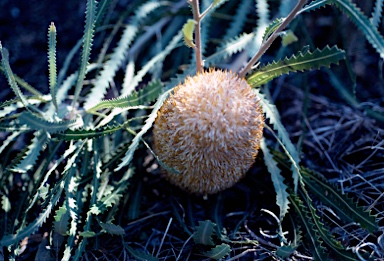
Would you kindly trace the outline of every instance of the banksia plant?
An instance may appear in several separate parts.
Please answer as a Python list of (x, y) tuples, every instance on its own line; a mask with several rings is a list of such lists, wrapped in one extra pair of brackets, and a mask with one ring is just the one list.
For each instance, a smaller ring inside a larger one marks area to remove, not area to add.
[(227, 71), (215, 70), (211, 69), (188, 78), (174, 89), (174, 93), (167, 99), (158, 113), (154, 126), (154, 139), (155, 149), (160, 159), (168, 166), (175, 169), (178, 173), (168, 170), (164, 171), (166, 178), (176, 185), (190, 192), (201, 194), (212, 194), (232, 186), (243, 177), (257, 156), (263, 130), (264, 120), (258, 98), (246, 81), (234, 73)]

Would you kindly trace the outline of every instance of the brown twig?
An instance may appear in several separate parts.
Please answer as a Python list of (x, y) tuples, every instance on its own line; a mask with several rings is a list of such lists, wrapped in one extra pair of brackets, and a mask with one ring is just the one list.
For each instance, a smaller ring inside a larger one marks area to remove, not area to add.
[(202, 56), (201, 45), (201, 21), (203, 17), (200, 13), (199, 2), (198, 0), (188, 0), (191, 5), (193, 12), (194, 19), (196, 23), (195, 28), (195, 45), (196, 65), (196, 69), (197, 73), (201, 73), (203, 66)]
[(239, 75), (242, 79), (246, 74), (260, 58), (268, 49), (281, 31), (284, 30), (287, 25), (295, 18), (298, 13), (302, 8), (306, 2), (306, 0), (299, 0), (297, 4), (294, 8), (285, 19), (283, 22), (273, 33), (261, 46), (259, 50), (239, 73)]

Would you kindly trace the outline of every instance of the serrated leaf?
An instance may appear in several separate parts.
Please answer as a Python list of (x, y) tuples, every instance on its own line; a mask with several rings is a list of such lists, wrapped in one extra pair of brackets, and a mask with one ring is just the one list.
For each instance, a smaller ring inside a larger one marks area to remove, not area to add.
[(289, 245), (285, 245), (280, 247), (276, 249), (276, 255), (283, 259), (285, 259), (291, 256), (297, 248), (297, 246)]
[(154, 107), (151, 113), (146, 120), (144, 125), (134, 138), (131, 143), (131, 144), (126, 152), (124, 157), (121, 160), (121, 164), (120, 162), (119, 166), (114, 170), (117, 171), (126, 166), (130, 163), (133, 157), (134, 152), (136, 149), (142, 137), (151, 127), (157, 116), (157, 112), (161, 107), (168, 96), (170, 90), (160, 95), (160, 96), (154, 105)]
[(218, 245), (209, 251), (208, 252), (204, 252), (203, 254), (208, 257), (213, 259), (218, 260), (225, 257), (226, 256), (230, 253), (231, 249), (229, 245), (224, 243), (220, 244), (222, 245)]
[(52, 209), (59, 199), (63, 190), (63, 186), (58, 186), (58, 189), (55, 195), (50, 200), (48, 205), (42, 213), (31, 223), (20, 231), (13, 235), (5, 235), (0, 241), (0, 246), (9, 246), (15, 243), (17, 243), (24, 238), (29, 236), (42, 226), (51, 213)]
[(325, 261), (329, 260), (329, 255), (326, 251), (325, 247), (323, 246), (323, 242), (318, 233), (317, 229), (312, 221), (312, 218), (309, 211), (308, 211), (306, 206), (304, 206), (303, 202), (299, 199), (297, 195), (290, 195), (290, 201), (298, 216), (303, 225), (308, 236), (306, 238), (308, 239), (306, 243), (307, 243), (312, 252), (312, 255), (315, 260)]
[(96, 235), (96, 233), (92, 231), (82, 231), (84, 232), (80, 232), (79, 235), (81, 237), (88, 238), (95, 237)]
[(121, 66), (126, 56), (132, 41), (136, 35), (138, 30), (138, 26), (127, 25), (117, 46), (111, 55), (109, 60), (105, 62), (105, 64), (102, 69), (100, 73), (96, 78), (91, 91), (86, 98), (86, 102), (84, 103), (84, 107), (87, 111), (95, 104), (99, 103), (105, 95), (110, 83), (113, 81), (113, 77), (115, 76), (117, 71)]
[(364, 34), (369, 43), (374, 47), (382, 59), (384, 59), (384, 39), (376, 27), (371, 24), (369, 20), (359, 8), (353, 3), (348, 0), (332, 0), (332, 2), (346, 14), (352, 21)]
[(303, 169), (302, 174), (303, 180), (313, 194), (318, 198), (326, 205), (332, 208), (345, 223), (356, 222), (360, 224), (363, 228), (367, 229), (370, 233), (374, 233), (378, 231), (378, 226), (375, 219), (375, 216), (370, 215), (370, 213), (366, 211), (350, 198), (345, 195), (343, 195), (339, 189), (330, 183), (320, 174), (315, 172), (308, 169)]
[(56, 94), (57, 90), (56, 88), (57, 80), (56, 56), (56, 28), (53, 22), (52, 21), (50, 27), (49, 25), (48, 34), (48, 54), (49, 76), (49, 84), (52, 101), (57, 111), (58, 107), (57, 106)]
[(93, 129), (68, 130), (64, 132), (60, 133), (56, 133), (56, 134), (52, 136), (59, 139), (67, 141), (74, 140), (79, 140), (97, 138), (107, 135), (109, 135), (125, 128), (125, 125), (116, 125), (114, 126), (107, 126), (99, 128)]
[[(298, 186), (300, 178), (300, 170), (299, 166), (300, 160), (299, 155), (296, 149), (290, 139), (288, 133), (280, 120), (280, 116), (276, 106), (272, 104), (266, 99), (264, 95), (259, 92), (256, 88), (254, 91), (260, 99), (260, 104), (266, 116), (269, 120), (272, 125), (274, 130), (277, 130), (277, 139), (280, 144), (286, 153), (292, 164), (291, 167), (292, 175), (294, 183), (294, 190), (296, 194), (297, 192)], [(271, 134), (275, 135), (274, 133)]]
[(151, 102), (157, 98), (162, 92), (162, 85), (161, 81), (157, 80), (148, 84), (137, 92), (134, 92), (129, 95), (125, 97), (120, 97), (115, 99), (107, 100), (101, 102), (88, 110), (89, 113), (92, 113), (102, 109), (109, 108), (124, 108), (133, 107), (145, 104)]
[(126, 242), (124, 245), (127, 250), (135, 259), (135, 260), (144, 261), (158, 261), (159, 259), (149, 254), (139, 250), (131, 248)]
[(104, 223), (100, 221), (99, 223), (102, 228), (108, 233), (114, 235), (124, 235), (125, 233), (124, 229), (121, 226), (112, 224), (113, 223)]
[(20, 124), (25, 124), (31, 128), (31, 129), (41, 131), (45, 131), (49, 133), (55, 133), (63, 131), (68, 129), (79, 128), (83, 126), (83, 122), (81, 116), (76, 116), (78, 117), (74, 120), (57, 122), (51, 122), (44, 119), (36, 116), (33, 114), (29, 112), (22, 112), (18, 118)]
[(177, 47), (180, 46), (180, 41), (182, 38), (182, 31), (180, 30), (172, 39), (167, 45), (164, 49), (164, 50), (160, 52), (148, 61), (136, 74), (133, 78), (133, 79), (128, 82), (124, 81), (123, 86), (120, 97), (123, 97), (128, 95), (132, 93), (139, 83), (143, 78), (155, 65), (164, 60), (169, 53)]
[(73, 103), (74, 108), (77, 101), (83, 86), (83, 82), (85, 78), (87, 71), (88, 62), (90, 57), (91, 49), (93, 41), (95, 26), (96, 19), (97, 1), (93, 0), (87, 0), (86, 8), (86, 12), (85, 25), (84, 32), (82, 40), (83, 46), (80, 65), (78, 76), (75, 89)]
[(371, 23), (374, 27), (378, 27), (382, 16), (383, 7), (384, 3), (384, 0), (376, 0), (375, 3), (374, 10), (371, 15), (370, 21)]
[(273, 158), (271, 153), (266, 144), (263, 137), (261, 141), (260, 147), (263, 152), (265, 165), (266, 165), (268, 170), (271, 175), (271, 179), (272, 179), (276, 194), (276, 203), (280, 209), (280, 213), (279, 217), (280, 221), (282, 221), (289, 208), (289, 201), (288, 199), (289, 195), (287, 191), (287, 187), (284, 183), (284, 179), (281, 174), (281, 170), (278, 168), (277, 163)]
[[(235, 15), (232, 17), (232, 21), (226, 31), (226, 34), (221, 38), (224, 39), (230, 39), (240, 34), (243, 30), (247, 17), (247, 16), (252, 10), (252, 5), (254, 1), (250, 0), (241, 0), (239, 4), (236, 11)], [(257, 1), (258, 4), (261, 1)]]
[(325, 226), (318, 216), (310, 198), (307, 193), (303, 188), (300, 193), (306, 204), (309, 210), (310, 214), (309, 218), (312, 220), (316, 228), (317, 233), (319, 234), (322, 240), (326, 245), (328, 250), (332, 251), (336, 255), (339, 257), (339, 260), (348, 260), (352, 261), (357, 260), (357, 256), (353, 253), (344, 249), (340, 242), (336, 241), (336, 240), (332, 234)]
[(327, 46), (321, 50), (317, 49), (313, 52), (307, 51), (304, 55), (301, 51), (297, 55), (293, 55), (289, 58), (268, 64), (255, 71), (249, 76), (247, 78), (248, 83), (254, 88), (262, 85), (283, 74), (289, 74), (290, 72), (294, 72), (307, 70), (318, 69), (322, 66), (329, 67), (332, 63), (337, 64), (340, 60), (345, 58), (345, 52), (339, 49), (335, 46), (331, 47)]
[(298, 13), (298, 15), (302, 13), (303, 12), (308, 12), (312, 11), (316, 9), (318, 9), (327, 5), (328, 5), (332, 4), (332, 0), (316, 0), (309, 3), (309, 4), (304, 6)]
[(229, 40), (222, 45), (215, 53), (205, 58), (205, 62), (206, 66), (208, 66), (222, 60), (227, 58), (243, 50), (251, 43), (255, 36), (255, 34), (253, 33), (244, 33), (244, 34)]
[(31, 169), (33, 168), (40, 153), (43, 149), (45, 149), (46, 144), (48, 141), (48, 137), (46, 133), (44, 132), (39, 132), (39, 131), (34, 133), (35, 137), (32, 139), (30, 144), (25, 152), (25, 153), (20, 161), (16, 166), (12, 168), (12, 171), (21, 173), (25, 173)]
[(269, 24), (265, 30), (263, 35), (262, 37), (262, 41), (264, 42), (273, 34), (283, 22), (284, 20), (284, 18), (277, 18)]
[(188, 47), (194, 48), (196, 47), (194, 43), (193, 35), (196, 24), (196, 21), (192, 19), (188, 19), (186, 23), (184, 25), (182, 29), (183, 34), (185, 43)]
[(2, 47), (1, 42), (0, 43), (0, 51), (2, 58), (1, 62), (4, 69), (4, 72), (8, 80), (9, 85), (12, 89), (15, 94), (20, 100), (26, 108), (30, 106), (28, 101), (24, 95), (19, 88), (17, 84), (9, 63), (9, 54), (8, 50)]
[(200, 224), (196, 227), (196, 231), (194, 235), (193, 234), (193, 238), (196, 244), (211, 245), (211, 246), (215, 244), (214, 243), (212, 239), (212, 235), (213, 235), (216, 224), (215, 224), (209, 220), (204, 220), (206, 221), (201, 221), (197, 222)]
[(70, 215), (65, 206), (61, 206), (56, 212), (56, 214), (54, 217), (55, 221), (54, 224), (55, 232), (56, 232), (62, 235), (67, 235), (69, 231), (68, 232), (69, 221)]

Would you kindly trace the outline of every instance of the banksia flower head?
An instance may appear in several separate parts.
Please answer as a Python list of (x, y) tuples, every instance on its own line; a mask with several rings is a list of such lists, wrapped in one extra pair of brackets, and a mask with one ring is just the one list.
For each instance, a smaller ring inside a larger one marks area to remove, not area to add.
[(160, 160), (168, 166), (175, 169), (181, 173), (165, 171), (166, 178), (172, 183), (190, 192), (198, 194), (212, 194), (231, 187), (243, 177), (254, 161), (257, 155), (264, 125), (264, 120), (259, 103), (259, 99), (245, 80), (240, 78), (232, 72), (216, 70), (210, 70), (188, 78), (174, 89), (174, 93), (165, 101), (156, 118), (153, 131), (155, 150)]

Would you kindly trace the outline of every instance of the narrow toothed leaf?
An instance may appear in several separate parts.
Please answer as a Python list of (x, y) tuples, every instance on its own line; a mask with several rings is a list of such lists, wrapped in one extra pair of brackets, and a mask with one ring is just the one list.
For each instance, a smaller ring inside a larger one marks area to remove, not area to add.
[(262, 39), (263, 42), (267, 40), (268, 38), (268, 37), (272, 35), (274, 31), (276, 31), (279, 26), (283, 23), (284, 19), (282, 18), (277, 18), (268, 25), (264, 32)]
[(21, 124), (25, 124), (32, 129), (37, 130), (42, 130), (51, 133), (55, 133), (64, 131), (68, 129), (72, 129), (79, 128), (83, 126), (83, 122), (81, 117), (79, 115), (75, 120), (56, 122), (51, 122), (43, 119), (34, 115), (34, 114), (28, 112), (25, 112), (21, 113), (18, 119), (20, 123)]
[(273, 127), (273, 129), (277, 130), (277, 137), (279, 142), (285, 151), (292, 164), (291, 163), (291, 168), (294, 185), (294, 190), (297, 194), (298, 185), (300, 180), (301, 173), (300, 175), (300, 169), (299, 165), (300, 161), (299, 154), (295, 147), (290, 139), (287, 131), (281, 122), (279, 113), (275, 105), (271, 104), (259, 90), (255, 89), (256, 93), (260, 99), (260, 103), (265, 114), (267, 120), (268, 118)]
[(359, 8), (353, 3), (349, 0), (331, 0), (337, 7), (341, 9), (364, 34), (369, 43), (374, 47), (382, 59), (384, 59), (384, 39), (380, 32), (378, 31), (377, 27), (373, 26), (369, 20)]
[(100, 221), (99, 223), (102, 228), (108, 233), (114, 235), (124, 235), (125, 233), (124, 229), (121, 226), (110, 223), (104, 223)]
[(129, 253), (129, 254), (133, 256), (135, 260), (142, 261), (159, 261), (159, 259), (155, 257), (150, 254), (146, 253), (143, 251), (138, 250), (131, 248), (126, 242), (124, 245), (127, 250)]
[(265, 165), (266, 165), (268, 170), (271, 175), (271, 179), (272, 179), (276, 194), (276, 203), (280, 209), (280, 216), (279, 214), (280, 221), (282, 221), (289, 208), (289, 201), (288, 199), (289, 195), (287, 191), (287, 187), (284, 183), (284, 179), (281, 174), (281, 170), (278, 168), (277, 163), (273, 158), (273, 157), (265, 142), (264, 137), (261, 141), (260, 147), (263, 152)]
[(181, 29), (178, 34), (176, 34), (164, 49), (164, 50), (157, 54), (144, 65), (129, 82), (124, 81), (123, 86), (120, 97), (123, 97), (128, 95), (132, 93), (140, 82), (141, 82), (143, 78), (150, 70), (154, 68), (155, 65), (163, 61), (171, 51), (180, 46), (180, 42), (182, 39), (183, 34)]
[(262, 85), (283, 74), (288, 74), (291, 72), (303, 71), (306, 70), (319, 69), (321, 66), (328, 67), (332, 64), (338, 64), (339, 61), (345, 58), (345, 52), (339, 49), (335, 46), (331, 47), (327, 46), (321, 50), (317, 49), (313, 52), (307, 51), (304, 55), (301, 51), (296, 55), (294, 55), (289, 58), (268, 64), (253, 72), (247, 79), (248, 83), (253, 87), (257, 87)]
[(325, 261), (329, 260), (329, 255), (326, 251), (326, 249), (323, 245), (324, 243), (319, 234), (317, 229), (315, 225), (312, 221), (312, 217), (308, 209), (299, 198), (297, 195), (290, 195), (290, 201), (305, 230), (308, 234), (305, 234), (306, 243), (311, 250), (314, 260)]
[(65, 132), (59, 133), (54, 134), (53, 137), (58, 138), (58, 139), (67, 141), (74, 140), (79, 140), (97, 138), (107, 135), (109, 135), (125, 128), (125, 126), (123, 125), (117, 125), (113, 126), (107, 126), (95, 129), (86, 129), (66, 130)]
[(125, 108), (139, 106), (154, 101), (162, 92), (162, 88), (163, 86), (161, 82), (157, 80), (150, 83), (141, 89), (137, 92), (134, 92), (127, 96), (109, 100), (106, 100), (101, 102), (88, 110), (89, 114), (106, 108)]
[(9, 246), (16, 243), (20, 242), (23, 239), (29, 236), (42, 226), (50, 215), (51, 213), (53, 208), (60, 198), (63, 188), (62, 186), (58, 186), (58, 190), (57, 190), (56, 194), (54, 194), (50, 200), (48, 205), (42, 213), (31, 223), (26, 227), (16, 233), (17, 234), (11, 235), (5, 235), (0, 241), (0, 246)]
[(298, 14), (302, 13), (303, 12), (308, 12), (312, 11), (316, 9), (318, 9), (327, 5), (333, 4), (332, 3), (333, 0), (316, 0), (309, 3), (309, 4), (304, 6), (302, 9)]
[(26, 108), (30, 106), (28, 101), (26, 97), (24, 95), (19, 88), (17, 84), (14, 76), (9, 63), (9, 54), (8, 50), (2, 47), (1, 42), (0, 44), (0, 51), (2, 58), (1, 62), (4, 69), (4, 72), (8, 80), (9, 85), (12, 89), (15, 94), (20, 100)]
[(376, 0), (374, 8), (374, 12), (373, 10), (370, 20), (370, 21), (374, 27), (378, 27), (382, 16), (383, 7), (384, 3), (384, 0)]
[(255, 35), (254, 33), (245, 33), (241, 35), (225, 42), (215, 53), (205, 58), (205, 65), (208, 66), (222, 60), (227, 58), (239, 52), (244, 50), (252, 41), (254, 39)]
[(82, 51), (80, 67), (74, 95), (73, 104), (73, 108), (76, 105), (78, 98), (83, 86), (83, 84), (87, 71), (88, 62), (90, 58), (91, 50), (93, 41), (95, 26), (96, 19), (97, 1), (93, 0), (87, 0), (86, 9), (85, 27), (83, 37), (83, 47)]
[(35, 166), (36, 161), (42, 150), (44, 150), (48, 141), (48, 137), (46, 133), (47, 132), (42, 132), (38, 131), (34, 133), (35, 137), (31, 140), (31, 144), (28, 146), (26, 151), (21, 160), (16, 166), (12, 168), (12, 171), (21, 173), (25, 173), (30, 170)]
[(214, 248), (207, 252), (204, 252), (203, 254), (208, 257), (215, 260), (219, 260), (223, 258), (228, 255), (231, 251), (230, 245), (222, 243), (221, 245), (218, 245), (214, 247)]
[(57, 88), (56, 90), (57, 78), (56, 57), (56, 28), (53, 22), (52, 22), (48, 30), (48, 53), (49, 75), (49, 84), (52, 101), (57, 111), (57, 103), (56, 96)]
[(303, 180), (313, 194), (318, 198), (326, 205), (332, 208), (345, 223), (356, 222), (360, 224), (363, 228), (367, 229), (370, 233), (374, 233), (378, 231), (378, 226), (374, 217), (376, 216), (370, 215), (369, 211), (364, 211), (363, 207), (359, 207), (356, 202), (352, 199), (342, 194), (340, 190), (335, 186), (330, 183), (320, 174), (315, 172), (308, 169), (302, 169), (302, 174)]
[(247, 16), (252, 10), (252, 3), (255, 1), (249, 0), (242, 0), (238, 6), (236, 12), (237, 13), (233, 16), (232, 21), (227, 30), (225, 35), (221, 38), (224, 39), (230, 39), (240, 34), (243, 30), (247, 17)]
[(142, 137), (151, 127), (157, 116), (157, 113), (161, 107), (168, 96), (170, 90), (160, 95), (160, 96), (154, 105), (154, 107), (152, 111), (145, 122), (144, 126), (141, 129), (134, 138), (131, 143), (131, 144), (126, 152), (124, 157), (121, 160), (121, 164), (120, 162), (119, 166), (114, 170), (117, 171), (126, 166), (130, 163), (133, 157), (134, 152), (139, 144), (140, 141)]
[(213, 246), (214, 244), (212, 237), (214, 233), (214, 229), (216, 225), (209, 220), (204, 220), (206, 221), (201, 221), (197, 222), (200, 224), (196, 227), (196, 231), (193, 237), (194, 240), (196, 244), (200, 244)]
[(117, 71), (123, 64), (127, 56), (130, 47), (132, 43), (135, 38), (140, 32), (139, 27), (142, 22), (148, 15), (156, 10), (161, 6), (165, 5), (165, 2), (151, 1), (145, 3), (136, 10), (135, 15), (129, 23), (124, 29), (121, 37), (116, 47), (111, 54), (109, 59), (105, 63), (102, 68), (100, 74), (96, 78), (90, 93), (86, 96), (84, 107), (87, 110), (93, 106), (101, 101), (104, 97), (110, 84), (115, 76)]

